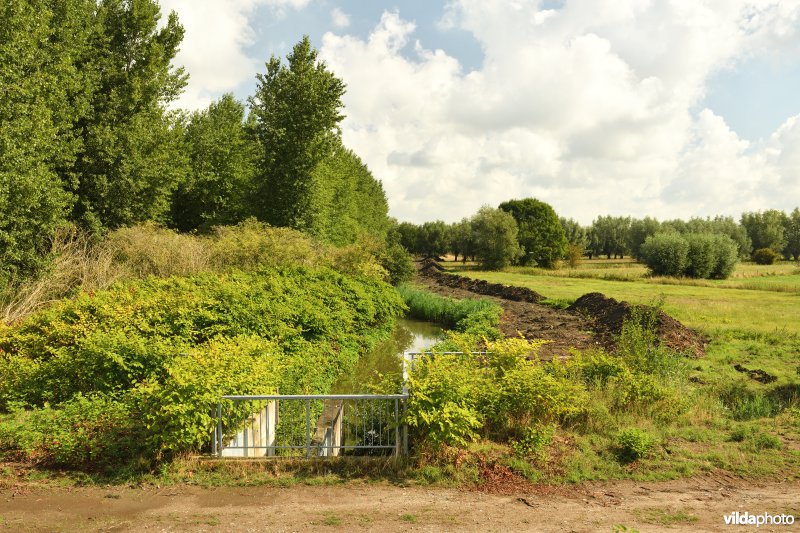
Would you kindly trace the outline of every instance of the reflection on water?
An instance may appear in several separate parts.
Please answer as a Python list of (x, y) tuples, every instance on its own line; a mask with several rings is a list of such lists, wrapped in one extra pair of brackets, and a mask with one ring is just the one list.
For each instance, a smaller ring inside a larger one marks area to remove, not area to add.
[(350, 375), (343, 376), (333, 385), (332, 394), (343, 394), (371, 393), (370, 385), (377, 384), (380, 374), (386, 376), (393, 375), (398, 377), (402, 375), (402, 356), (404, 352), (415, 351), (420, 351), (433, 345), (442, 339), (443, 333), (441, 328), (431, 323), (408, 319), (398, 319), (396, 326), (391, 337), (378, 345), (370, 352), (360, 358), (356, 367)]

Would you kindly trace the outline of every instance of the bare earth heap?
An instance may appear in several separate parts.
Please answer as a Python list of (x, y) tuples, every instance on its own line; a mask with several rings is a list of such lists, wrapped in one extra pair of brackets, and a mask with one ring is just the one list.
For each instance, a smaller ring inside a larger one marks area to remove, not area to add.
[[(456, 298), (484, 296), (500, 305), (504, 310), (499, 327), (505, 336), (523, 335), (526, 339), (543, 339), (552, 341), (542, 348), (542, 359), (548, 359), (555, 355), (568, 358), (570, 347), (581, 351), (594, 347), (601, 347), (611, 350), (615, 349), (615, 338), (620, 332), (625, 319), (631, 314), (632, 304), (615, 300), (598, 293), (590, 293), (582, 296), (566, 309), (557, 309), (538, 303), (547, 298), (529, 288), (513, 287), (471, 279), (444, 272), (436, 262), (428, 260), (419, 264), (417, 281), (433, 293)], [(707, 340), (703, 335), (685, 326), (665, 313), (657, 311), (657, 330), (659, 342), (676, 350), (698, 358), (703, 355)]]

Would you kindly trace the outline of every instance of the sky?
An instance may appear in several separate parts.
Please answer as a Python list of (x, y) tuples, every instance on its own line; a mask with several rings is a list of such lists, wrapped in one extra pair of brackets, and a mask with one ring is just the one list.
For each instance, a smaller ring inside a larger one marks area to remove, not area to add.
[(550, 203), (558, 214), (588, 224), (598, 215), (654, 216), (660, 219), (739, 214), (769, 208), (791, 210), (800, 202), (800, 0), (413, 0), (393, 2), (352, 0), (161, 0), (162, 11), (176, 10), (187, 33), (175, 63), (186, 67), (191, 79), (177, 106), (197, 110), (229, 91), (244, 101), (255, 90), (255, 78), (271, 55), (283, 57), (307, 33), (330, 69), (347, 84), (342, 132), (344, 143), (361, 157), (385, 187), (392, 217), (417, 223), (437, 219), (452, 222), (509, 199), (533, 197)]

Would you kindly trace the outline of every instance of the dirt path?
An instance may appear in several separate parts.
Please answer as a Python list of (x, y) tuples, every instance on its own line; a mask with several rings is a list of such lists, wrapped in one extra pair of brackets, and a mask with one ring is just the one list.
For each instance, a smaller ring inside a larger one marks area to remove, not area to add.
[(0, 491), (0, 531), (386, 531), (534, 531), (611, 532), (616, 524), (643, 531), (756, 531), (756, 527), (725, 526), (723, 516), (735, 511), (774, 515), (784, 513), (797, 516), (798, 526), (761, 526), (757, 531), (798, 531), (800, 527), (800, 481), (759, 483), (724, 477), (707, 477), (658, 483), (615, 482), (540, 488), (533, 492), (503, 495), (425, 487), (401, 487), (380, 483), (352, 483), (330, 486), (295, 486), (290, 488), (246, 487), (201, 488), (184, 484), (165, 488), (69, 488), (24, 486)]
[[(547, 360), (555, 354), (563, 357), (568, 355), (571, 347), (582, 351), (602, 343), (607, 337), (597, 336), (593, 331), (593, 324), (591, 320), (581, 315), (535, 303), (509, 300), (495, 296), (477, 295), (481, 298), (492, 300), (502, 307), (504, 312), (501, 318), (500, 329), (505, 336), (517, 336), (521, 334), (528, 339), (544, 339), (552, 342), (544, 346), (541, 351), (542, 359)], [(433, 279), (423, 276), (418, 276), (415, 281), (434, 293), (459, 299), (468, 297), (475, 298), (476, 294), (468, 290), (440, 285)]]

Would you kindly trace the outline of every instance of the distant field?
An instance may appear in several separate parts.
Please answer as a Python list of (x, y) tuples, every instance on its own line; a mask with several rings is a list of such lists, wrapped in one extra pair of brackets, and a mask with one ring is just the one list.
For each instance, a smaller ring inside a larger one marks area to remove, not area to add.
[(543, 270), (535, 268), (513, 267), (501, 272), (470, 270), (470, 265), (444, 263), (448, 267), (463, 275), (495, 282), (531, 288), (554, 300), (572, 301), (587, 292), (601, 292), (611, 297), (638, 303), (649, 303), (663, 295), (665, 299), (665, 311), (692, 327), (708, 332), (731, 329), (764, 333), (785, 332), (800, 334), (800, 266), (792, 263), (764, 266), (747, 263), (739, 265), (729, 280), (699, 280), (656, 277), (649, 278), (645, 267), (629, 259), (619, 260), (594, 259), (585, 261), (576, 269)]

